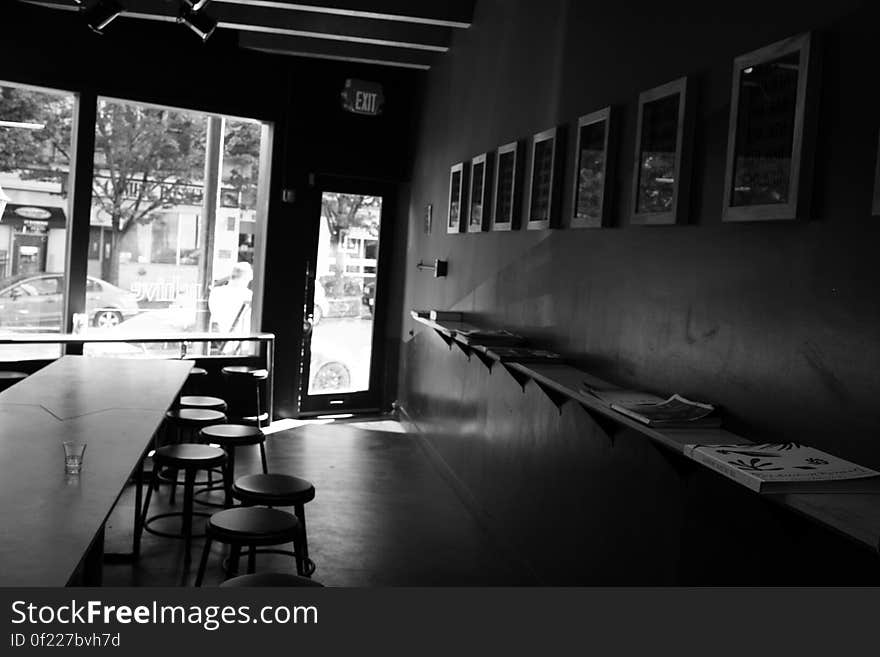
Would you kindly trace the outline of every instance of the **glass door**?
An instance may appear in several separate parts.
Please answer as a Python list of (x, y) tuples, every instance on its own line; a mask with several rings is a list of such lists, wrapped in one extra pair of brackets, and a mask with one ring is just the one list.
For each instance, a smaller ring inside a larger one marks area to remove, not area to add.
[(381, 309), (381, 292), (379, 288), (380, 238), (383, 233), (383, 213), (387, 199), (381, 194), (345, 189), (341, 191), (320, 191), (320, 212), (316, 252), (308, 271), (301, 373), (300, 412), (304, 414), (339, 413), (378, 408), (383, 357), (377, 309)]

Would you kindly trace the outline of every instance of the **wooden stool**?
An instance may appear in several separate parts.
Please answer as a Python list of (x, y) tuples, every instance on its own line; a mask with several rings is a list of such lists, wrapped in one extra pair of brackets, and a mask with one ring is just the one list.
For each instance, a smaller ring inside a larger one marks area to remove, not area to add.
[(229, 560), (229, 576), (237, 575), (242, 546), (248, 548), (248, 573), (253, 575), (256, 565), (256, 547), (261, 546), (274, 546), (292, 542), (296, 553), (301, 535), (301, 529), (298, 519), (293, 515), (282, 510), (257, 507), (237, 507), (218, 512), (211, 516), (206, 525), (206, 536), (195, 585), (201, 586), (212, 544), (214, 540), (231, 545)]
[[(176, 473), (179, 469), (184, 471), (184, 502), (182, 511), (158, 514), (148, 518), (147, 517), (153, 486), (148, 487), (143, 509), (141, 525), (142, 529), (156, 535), (171, 538), (180, 538), (185, 540), (185, 565), (189, 566), (192, 535), (192, 524), (193, 516), (208, 517), (207, 513), (193, 511), (193, 505), (196, 471), (207, 470), (219, 466), (224, 466), (227, 460), (226, 453), (218, 447), (188, 443), (160, 447), (153, 454), (153, 479), (157, 478), (162, 467), (168, 467)], [(180, 533), (163, 532), (150, 527), (150, 523), (162, 518), (178, 516), (182, 517)]]
[(251, 388), (255, 397), (255, 415), (251, 416), (242, 412), (233, 414), (238, 422), (245, 424), (254, 424), (261, 429), (264, 422), (268, 425), (271, 420), (267, 414), (263, 412), (261, 404), (261, 388), (262, 382), (268, 380), (268, 370), (246, 366), (228, 366), (222, 368), (221, 373), (227, 386), (243, 389)]
[(30, 376), (26, 373), (18, 371), (0, 371), (0, 392), (7, 389), (22, 380)]
[[(223, 412), (214, 410), (194, 408), (180, 408), (166, 412), (166, 420), (168, 424), (176, 429), (175, 444), (180, 444), (186, 442), (195, 442), (199, 431), (203, 428), (211, 425), (224, 423), (228, 420)], [(154, 478), (153, 484), (157, 487), (160, 480), (172, 484), (170, 503), (174, 504), (178, 481), (176, 473), (172, 467), (167, 473), (162, 473), (160, 477)], [(209, 468), (208, 477), (205, 481), (196, 482), (196, 485), (213, 485), (213, 477)], [(184, 441), (183, 432), (189, 433), (188, 441)]]
[[(297, 574), (308, 577), (315, 571), (315, 563), (309, 558), (304, 505), (315, 498), (315, 488), (309, 481), (292, 476), (274, 473), (266, 474), (249, 474), (237, 479), (231, 488), (232, 496), (246, 506), (293, 506), (302, 531), (301, 549), (296, 551), (297, 567)], [(271, 552), (286, 553), (278, 549)]]
[(188, 378), (184, 385), (183, 390), (184, 394), (191, 395), (197, 395), (202, 393), (205, 387), (204, 384), (207, 378), (208, 372), (206, 369), (195, 366), (191, 368)]
[(178, 407), (183, 408), (198, 409), (218, 411), (224, 413), (227, 411), (227, 403), (222, 399), (217, 397), (192, 395), (184, 395), (179, 398)]
[(257, 587), (324, 587), (321, 583), (311, 579), (287, 573), (270, 572), (238, 576), (227, 580), (220, 584), (220, 588)]
[[(265, 436), (259, 428), (247, 425), (229, 424), (218, 424), (201, 429), (199, 436), (202, 443), (219, 445), (227, 454), (227, 462), (223, 487), (225, 491), (225, 500), (223, 505), (200, 500), (196, 501), (207, 506), (218, 506), (228, 508), (233, 506), (232, 491), (236, 454), (236, 448), (253, 445), (258, 445), (260, 450), (263, 472), (267, 472), (267, 462), (265, 448)], [(216, 486), (199, 490), (198, 495), (214, 490), (218, 490)]]

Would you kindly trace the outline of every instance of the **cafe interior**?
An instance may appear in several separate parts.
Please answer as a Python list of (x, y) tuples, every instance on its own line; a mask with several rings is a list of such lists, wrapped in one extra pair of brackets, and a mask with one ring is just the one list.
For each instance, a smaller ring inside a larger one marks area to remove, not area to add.
[(0, 571), (1, 586), (540, 586), (877, 585), (880, 581), (880, 279), (876, 257), (880, 234), (880, 4), (872, 1), (512, 0), (17, 0), (0, 6)]

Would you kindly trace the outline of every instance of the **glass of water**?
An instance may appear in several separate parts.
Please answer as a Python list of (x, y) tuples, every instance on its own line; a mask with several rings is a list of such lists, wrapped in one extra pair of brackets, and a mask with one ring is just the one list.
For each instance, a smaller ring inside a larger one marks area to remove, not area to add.
[(63, 443), (65, 458), (65, 470), (68, 475), (77, 475), (81, 472), (84, 453), (86, 448), (86, 443), (73, 441), (66, 441)]

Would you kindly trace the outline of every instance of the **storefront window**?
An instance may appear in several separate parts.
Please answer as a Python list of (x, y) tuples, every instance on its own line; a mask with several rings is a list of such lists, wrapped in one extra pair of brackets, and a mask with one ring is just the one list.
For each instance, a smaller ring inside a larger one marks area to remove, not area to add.
[[(0, 82), (0, 205), (4, 206), (0, 216), (0, 338), (25, 333), (60, 332), (64, 321), (67, 229), (70, 215), (68, 198), (72, 125), (76, 101), (74, 94), (21, 86)], [(44, 345), (0, 345), (0, 362), (59, 357), (59, 345)]]
[[(114, 295), (112, 304), (106, 295), (87, 300), (88, 330), (92, 332), (112, 331), (132, 334), (132, 355), (166, 356), (180, 353), (180, 341), (137, 344), (136, 336), (207, 332), (242, 334), (251, 332), (253, 296), (260, 280), (254, 281), (254, 245), (265, 221), (259, 212), (258, 197), (261, 153), (267, 146), (267, 128), (259, 122), (100, 98), (97, 112), (91, 223), (92, 243), (87, 271), (97, 284)], [(85, 353), (99, 355), (126, 353), (117, 345), (90, 343)], [(227, 340), (212, 345), (223, 353), (240, 353), (245, 344)]]

